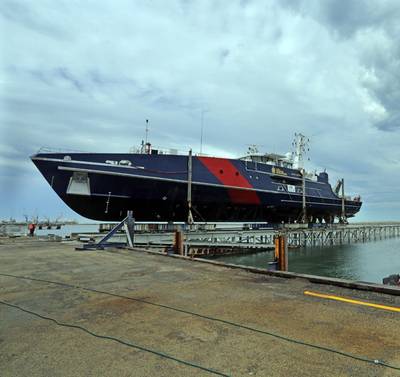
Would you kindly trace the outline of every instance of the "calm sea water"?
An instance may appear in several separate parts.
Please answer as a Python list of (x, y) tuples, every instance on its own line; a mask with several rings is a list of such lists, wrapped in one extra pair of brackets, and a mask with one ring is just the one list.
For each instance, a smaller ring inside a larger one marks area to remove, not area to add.
[[(400, 238), (392, 238), (374, 242), (362, 243), (338, 246), (302, 248), (298, 249), (293, 249), (289, 251), (289, 271), (293, 272), (331, 277), (335, 277), (361, 281), (381, 283), (383, 278), (391, 274), (400, 274)], [(263, 268), (267, 268), (268, 264), (273, 258), (273, 251), (266, 251), (253, 254), (225, 256), (217, 257), (215, 259), (229, 263), (253, 266)]]

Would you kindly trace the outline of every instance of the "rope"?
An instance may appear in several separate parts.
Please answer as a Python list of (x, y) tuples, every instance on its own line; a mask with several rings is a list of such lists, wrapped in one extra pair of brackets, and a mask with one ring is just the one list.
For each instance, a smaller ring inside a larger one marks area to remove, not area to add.
[(110, 336), (97, 334), (91, 331), (84, 327), (78, 325), (67, 323), (61, 322), (56, 319), (49, 317), (43, 315), (24, 308), (20, 306), (3, 301), (0, 300), (0, 304), (15, 308), (29, 314), (55, 323), (56, 325), (64, 327), (78, 329), (88, 334), (97, 338), (114, 341), (123, 345), (126, 346), (148, 352), (161, 357), (175, 361), (179, 363), (205, 371), (220, 376), (229, 377), (229, 375), (223, 373), (206, 367), (183, 360), (162, 352), (152, 349), (130, 342), (126, 341)]
[(190, 311), (161, 304), (155, 303), (145, 300), (122, 295), (112, 293), (65, 283), (51, 281), (47, 280), (14, 275), (8, 274), (0, 273), (1, 276), (5, 276), (28, 280), (43, 282), (93, 292), (107, 295), (143, 303), (150, 305), (167, 309), (186, 314), (209, 320), (221, 323), (235, 327), (269, 336), (292, 343), (332, 353), (356, 360), (365, 362), (376, 365), (381, 365), (381, 366), (400, 371), (400, 367), (392, 365), (380, 360), (367, 358), (331, 348), (310, 343), (288, 337), (275, 333), (236, 323), (231, 321), (213, 317)]

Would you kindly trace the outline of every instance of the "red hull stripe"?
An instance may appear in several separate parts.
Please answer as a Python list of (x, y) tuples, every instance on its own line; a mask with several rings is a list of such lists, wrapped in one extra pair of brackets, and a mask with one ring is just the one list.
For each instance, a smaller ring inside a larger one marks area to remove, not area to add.
[[(203, 164), (218, 180), (221, 184), (228, 186), (234, 186), (240, 188), (253, 188), (249, 181), (244, 177), (240, 173), (234, 165), (228, 159), (209, 157), (197, 157)], [(228, 191), (230, 197), (233, 203), (240, 204), (260, 204), (260, 200), (256, 192), (254, 191), (235, 189), (229, 188)]]

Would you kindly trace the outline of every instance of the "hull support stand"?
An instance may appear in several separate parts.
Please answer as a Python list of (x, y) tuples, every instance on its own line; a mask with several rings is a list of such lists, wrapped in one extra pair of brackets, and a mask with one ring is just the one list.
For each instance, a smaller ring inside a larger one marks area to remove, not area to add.
[(339, 222), (345, 224), (347, 224), (348, 223), (345, 209), (345, 200), (344, 183), (344, 179), (342, 179), (341, 182), (341, 216)]
[[(113, 227), (102, 239), (95, 243), (82, 244), (82, 247), (77, 247), (76, 250), (91, 250), (89, 249), (103, 250), (108, 247), (117, 247), (122, 248), (127, 246), (134, 247), (134, 228), (135, 222), (132, 211), (127, 211), (127, 216), (120, 222)], [(120, 229), (125, 228), (127, 238), (127, 242), (108, 242)]]
[(308, 223), (307, 214), (306, 192), (305, 175), (306, 174), (304, 169), (301, 169), (302, 179), (302, 216), (301, 220), (303, 224), (304, 224)]
[(192, 212), (192, 151), (190, 148), (188, 156), (188, 178), (187, 195), (188, 215), (187, 224), (188, 222), (189, 228), (194, 222)]

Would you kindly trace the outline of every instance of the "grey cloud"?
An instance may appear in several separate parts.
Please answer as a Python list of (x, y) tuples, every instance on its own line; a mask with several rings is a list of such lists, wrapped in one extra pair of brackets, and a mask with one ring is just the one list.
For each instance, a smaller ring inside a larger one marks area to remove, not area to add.
[(90, 95), (90, 90), (94, 87), (99, 87), (104, 88), (108, 86), (124, 86), (128, 85), (139, 89), (137, 82), (133, 79), (115, 75), (104, 75), (94, 68), (83, 72), (79, 74), (73, 74), (68, 67), (62, 66), (38, 69), (34, 69), (26, 70), (11, 66), (8, 71), (12, 74), (24, 75), (28, 73), (35, 79), (36, 79), (47, 85), (51, 85), (56, 86), (56, 80), (59, 79), (66, 81), (74, 88), (80, 92), (85, 92)]
[(368, 55), (364, 55), (364, 60), (361, 61), (369, 71), (375, 78), (374, 83), (364, 83), (365, 88), (369, 91), (372, 96), (378, 103), (382, 105), (386, 112), (385, 119), (377, 121), (375, 125), (381, 130), (390, 131), (400, 130), (399, 118), (400, 88), (400, 52), (397, 48), (400, 33), (387, 38), (386, 42), (389, 46), (376, 46), (375, 55), (371, 57), (371, 53), (369, 50)]
[(29, 71), (33, 78), (34, 78), (46, 84), (46, 85), (50, 85), (52, 80), (50, 78), (46, 73), (40, 70), (36, 69), (31, 69), (33, 70), (29, 70)]
[(361, 80), (361, 83), (375, 101), (382, 106), (386, 114), (379, 117), (385, 119), (373, 119), (372, 121), (377, 128), (383, 131), (396, 131), (400, 129), (399, 119), (400, 87), (400, 47), (398, 43), (400, 39), (400, 4), (397, 0), (387, 1), (359, 0), (337, 1), (333, 0), (321, 1), (300, 1), (286, 1), (285, 6), (300, 14), (304, 17), (308, 17), (317, 21), (338, 38), (349, 44), (353, 44), (361, 66), (376, 79), (372, 82)]
[(111, 84), (118, 84), (118, 80), (112, 79), (109, 78), (97, 71), (98, 70), (93, 69), (88, 72), (88, 76), (90, 80), (91, 80), (93, 84), (101, 86), (105, 86)]
[(72, 86), (76, 89), (81, 92), (84, 92), (84, 88), (83, 83), (79, 80), (65, 67), (59, 67), (55, 69), (55, 74), (72, 84)]
[(251, 3), (251, 0), (240, 0), (240, 4), (242, 7), (246, 7), (247, 5)]
[(351, 0), (341, 1), (329, 0), (327, 1), (319, 2), (320, 6), (319, 12), (322, 22), (326, 23), (332, 27), (338, 34), (344, 37), (350, 37), (356, 32), (366, 28), (378, 28), (383, 26), (388, 20), (399, 16), (400, 10), (398, 6), (393, 2), (384, 2), (357, 0)]
[(105, 87), (115, 85), (122, 86), (126, 86), (128, 85), (134, 87), (139, 90), (140, 90), (140, 85), (137, 80), (136, 80), (131, 77), (126, 77), (122, 75), (118, 75), (117, 73), (109, 73), (105, 74), (101, 72), (96, 68), (92, 68), (85, 72), (81, 79), (85, 81), (87, 80), (96, 86)]
[(224, 48), (219, 51), (219, 61), (222, 66), (226, 60), (229, 56), (230, 54), (230, 50), (228, 48)]
[(379, 129), (383, 131), (396, 131), (400, 129), (400, 112), (398, 111), (394, 113), (392, 112), (387, 118), (376, 123), (375, 126)]
[(23, 27), (47, 36), (53, 38), (60, 38), (64, 39), (68, 38), (68, 33), (64, 30), (60, 29), (52, 20), (45, 20), (42, 18), (40, 13), (34, 11), (34, 7), (29, 2), (4, 0), (0, 2), (0, 13), (3, 17), (5, 19), (11, 22), (18, 24)]
[[(127, 151), (131, 145), (139, 144), (144, 134), (144, 119), (150, 119), (150, 138), (154, 145), (185, 150), (199, 147), (202, 109), (207, 109), (204, 119), (204, 152), (220, 155), (241, 156), (247, 148), (246, 144), (259, 143), (262, 151), (287, 152), (294, 132), (302, 132), (311, 137), (311, 167), (329, 169), (332, 179), (346, 177), (346, 190), (363, 194), (377, 191), (374, 181), (386, 181), (396, 188), (400, 182), (395, 173), (400, 156), (396, 152), (400, 137), (397, 131), (399, 93), (399, 52), (397, 28), (397, 2), (368, 2), (364, 5), (354, 1), (277, 1), (273, 2), (235, 1), (222, 6), (212, 1), (179, 1), (167, 7), (162, 1), (132, 3), (126, 0), (100, 2), (95, 7), (88, 3), (1, 2), (0, 9), (8, 35), (7, 53), (0, 65), (3, 89), (1, 93), (0, 153), (5, 164), (0, 166), (0, 180), (6, 176), (24, 187), (29, 181), (41, 182), (34, 168), (29, 171), (28, 156), (42, 145), (88, 151)], [(38, 196), (50, 195), (44, 184), (38, 188)], [(375, 114), (373, 109), (379, 105), (384, 109), (384, 114)], [(22, 191), (15, 200), (25, 202)], [(10, 168), (12, 161), (16, 161), (16, 170)], [(376, 179), (369, 179), (372, 170)]]
[(189, 98), (184, 100), (178, 97), (172, 95), (170, 96), (162, 95), (160, 96), (156, 96), (155, 98), (151, 99), (151, 104), (157, 107), (163, 108), (166, 109), (175, 109), (173, 110), (179, 109), (187, 111), (199, 109), (199, 104), (195, 102), (191, 102)]
[(387, 28), (394, 23), (396, 23), (400, 14), (400, 9), (397, 0), (382, 1), (368, 0), (348, 0), (344, 1), (330, 0), (321, 1), (317, 0), (283, 0), (282, 5), (293, 11), (301, 14), (305, 17), (309, 17), (314, 19), (329, 28), (342, 38), (348, 38), (353, 37), (355, 33), (364, 29), (373, 28)]

